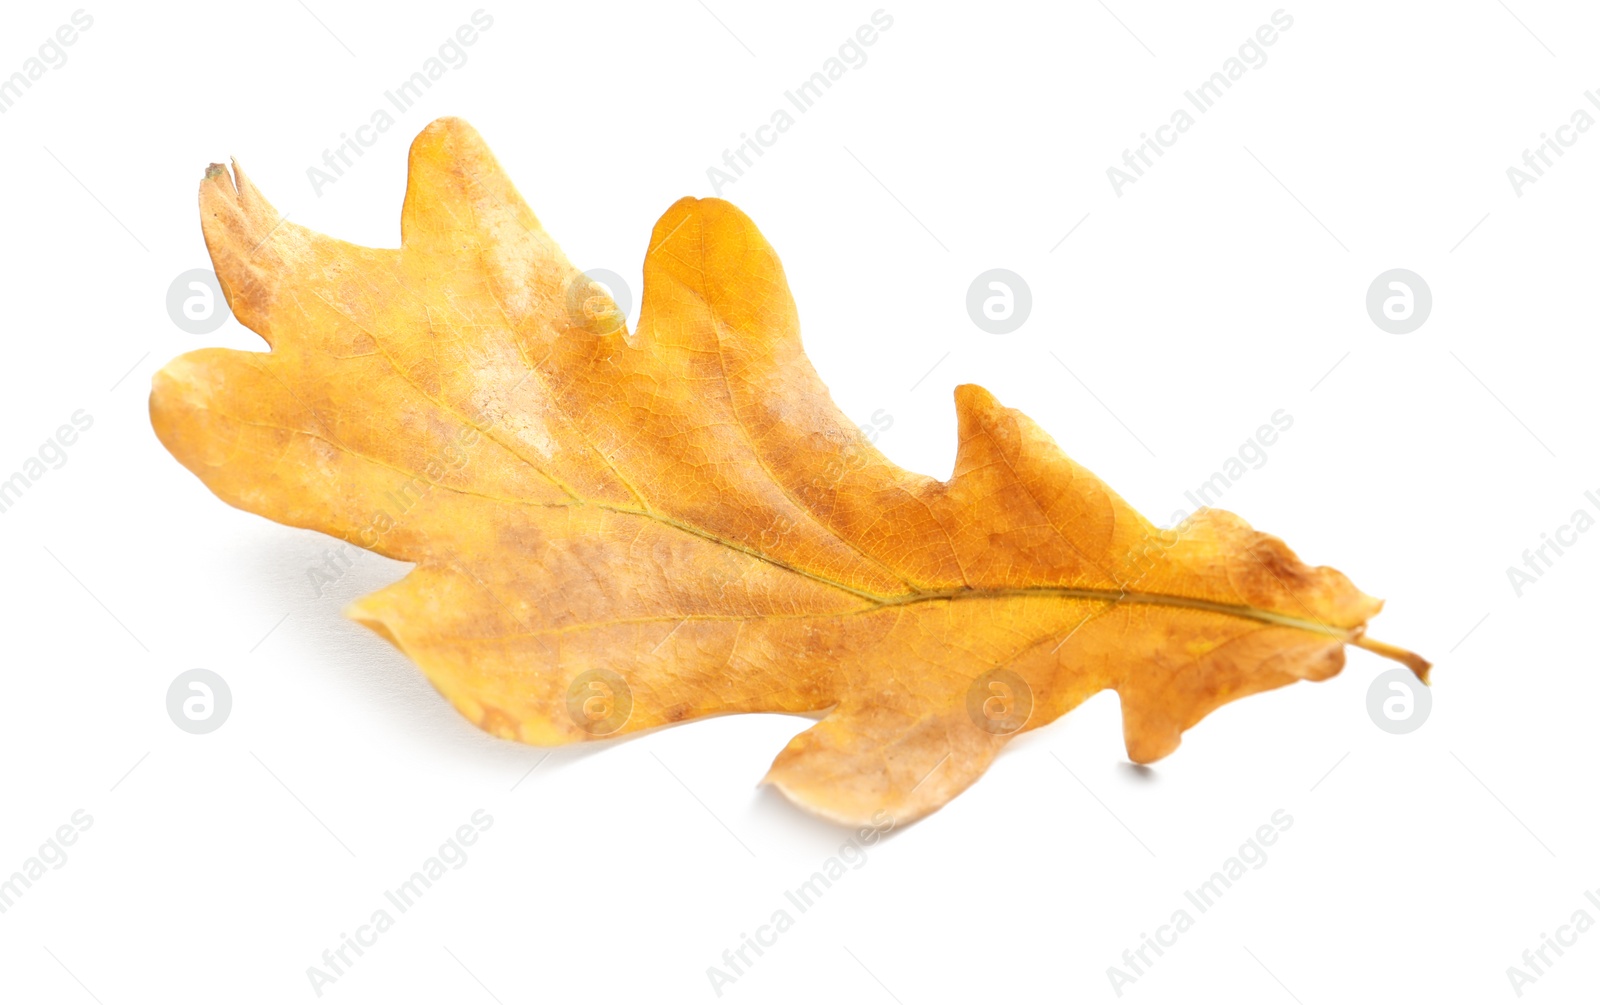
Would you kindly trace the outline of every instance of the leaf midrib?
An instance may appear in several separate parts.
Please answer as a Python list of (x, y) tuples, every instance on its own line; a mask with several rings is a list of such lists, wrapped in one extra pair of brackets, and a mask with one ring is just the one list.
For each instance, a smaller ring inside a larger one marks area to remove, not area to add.
[(875, 609), (939, 601), (991, 600), (1028, 597), (1053, 597), (1106, 602), (1110, 604), (1144, 604), (1210, 612), (1303, 631), (1349, 643), (1361, 638), (1361, 628), (1348, 629), (1246, 605), (1232, 604), (1179, 595), (1111, 588), (1073, 587), (1018, 587), (996, 588), (956, 587), (940, 590), (917, 590), (912, 593), (887, 595), (857, 588), (784, 561), (767, 553), (656, 512), (606, 504), (593, 504), (598, 508), (624, 515), (647, 518), (741, 553), (816, 582), (871, 602)]

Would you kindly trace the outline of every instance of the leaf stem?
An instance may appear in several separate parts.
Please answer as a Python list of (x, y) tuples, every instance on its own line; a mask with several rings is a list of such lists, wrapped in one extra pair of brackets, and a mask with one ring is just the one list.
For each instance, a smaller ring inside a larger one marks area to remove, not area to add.
[(1351, 640), (1350, 644), (1376, 653), (1401, 663), (1413, 671), (1423, 684), (1430, 685), (1429, 672), (1432, 665), (1421, 656), (1408, 650), (1361, 635)]

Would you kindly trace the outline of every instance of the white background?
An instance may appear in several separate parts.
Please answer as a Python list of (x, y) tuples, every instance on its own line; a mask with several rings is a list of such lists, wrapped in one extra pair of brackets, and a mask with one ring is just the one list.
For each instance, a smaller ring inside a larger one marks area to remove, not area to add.
[[(846, 414), (894, 417), (878, 444), (903, 466), (944, 476), (954, 457), (953, 385), (977, 381), (1035, 418), (1074, 457), (1160, 522), (1279, 408), (1295, 425), (1220, 503), (1389, 602), (1371, 632), (1436, 660), (1433, 715), (1417, 733), (1392, 737), (1367, 718), (1367, 685), (1390, 664), (1355, 650), (1343, 675), (1226, 706), (1147, 774), (1127, 765), (1112, 693), (1015, 742), (975, 786), (926, 821), (895, 831), (722, 994), (746, 1002), (1117, 1001), (1106, 972), (1280, 808), (1295, 821), (1272, 850), (1122, 997), (1145, 1002), (1515, 1001), (1507, 970), (1600, 888), (1593, 738), (1600, 692), (1591, 640), (1600, 534), (1588, 533), (1518, 598), (1505, 572), (1600, 489), (1594, 444), (1596, 129), (1518, 197), (1505, 173), (1597, 88), (1595, 10), (1546, 0), (1288, 6), (1295, 25), (1138, 183), (1116, 195), (1105, 172), (1272, 16), (1271, 3), (890, 5), (893, 27), (725, 196), (750, 213), (784, 258), (812, 359)], [(305, 574), (333, 541), (225, 507), (159, 447), (145, 413), (150, 375), (171, 357), (203, 345), (260, 346), (238, 323), (195, 337), (168, 320), (166, 288), (181, 271), (207, 266), (194, 198), (205, 164), (233, 156), (291, 220), (360, 244), (395, 246), (408, 141), (439, 114), (473, 122), (574, 263), (638, 279), (651, 224), (681, 194), (713, 195), (706, 171), (871, 17), (873, 2), (490, 5), (494, 26), (342, 179), (316, 196), (305, 174), (472, 15), (468, 5), (274, 1), (89, 7), (94, 26), (0, 118), (0, 259), (5, 323), (0, 478), (17, 469), (78, 408), (94, 426), (0, 521), (5, 576), (0, 874), (16, 869), (78, 808), (94, 818), (67, 859), (0, 916), (0, 999), (60, 1003), (316, 1001), (306, 972), (479, 807), (495, 820), (467, 861), (398, 921), (322, 998), (347, 1002), (716, 1001), (707, 973), (829, 856), (845, 836), (754, 785), (803, 718), (738, 716), (553, 755), (491, 738), (457, 716), (406, 660), (339, 610), (405, 570), (370, 554), (320, 599)], [(205, 737), (179, 731), (164, 710), (168, 683), (190, 667), (212, 668), (232, 685), (232, 718)], [(1031, 284), (1034, 313), (1014, 335), (979, 332), (963, 308), (972, 277), (1002, 266)], [(1363, 306), (1372, 278), (1400, 266), (1432, 286), (1433, 316), (1411, 335), (1379, 331)], [(75, 8), (35, 2), (0, 13), (0, 76), (16, 70)], [(1571, 1003), (1600, 979), (1600, 933), (1588, 932), (1523, 997)]]

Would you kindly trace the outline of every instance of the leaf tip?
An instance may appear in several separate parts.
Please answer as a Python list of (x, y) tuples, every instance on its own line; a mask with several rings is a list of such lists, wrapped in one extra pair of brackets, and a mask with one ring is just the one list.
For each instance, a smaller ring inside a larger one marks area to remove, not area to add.
[(200, 198), (203, 215), (207, 207), (207, 203), (219, 199), (230, 201), (238, 200), (239, 188), (235, 178), (238, 167), (237, 162), (230, 159), (229, 163), (212, 162), (206, 167), (200, 186)]
[(384, 614), (374, 602), (374, 595), (368, 595), (346, 604), (342, 610), (343, 616), (371, 630), (399, 649), (404, 650), (389, 628), (388, 621)]
[(481, 148), (486, 153), (487, 147), (478, 131), (463, 119), (452, 116), (443, 116), (428, 123), (414, 138), (410, 147), (410, 156), (413, 162), (436, 152), (458, 150), (464, 146)]
[(973, 432), (992, 424), (997, 413), (1004, 410), (1004, 406), (986, 389), (980, 385), (968, 383), (957, 385), (954, 390), (954, 399), (957, 411), (958, 427), (965, 432), (970, 428)]

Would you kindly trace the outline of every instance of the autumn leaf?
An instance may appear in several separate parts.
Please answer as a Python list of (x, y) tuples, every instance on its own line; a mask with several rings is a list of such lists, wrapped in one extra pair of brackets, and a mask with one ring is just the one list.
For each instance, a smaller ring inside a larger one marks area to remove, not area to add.
[(429, 125), (412, 146), (399, 250), (349, 245), (285, 221), (238, 169), (210, 168), (199, 193), (205, 239), (233, 313), (271, 345), (266, 354), (207, 348), (175, 359), (154, 377), (151, 420), (164, 445), (226, 503), (416, 565), (402, 580), (352, 604), (347, 612), (405, 652), (464, 716), (492, 734), (542, 746), (597, 739), (729, 712), (787, 712), (822, 716), (779, 753), (766, 778), (796, 802), (838, 822), (908, 821), (940, 807), (977, 778), (1012, 735), (1047, 724), (1106, 687), (1120, 694), (1129, 757), (1147, 763), (1174, 751), (1183, 731), (1228, 700), (1340, 671), (1348, 643), (1427, 669), (1421, 657), (1365, 638), (1365, 626), (1381, 607), (1335, 570), (1305, 566), (1282, 542), (1221, 511), (1202, 510), (1175, 531), (1155, 528), (1030, 421), (973, 384), (955, 389), (960, 441), (953, 477), (943, 482), (897, 468), (836, 407), (801, 349), (798, 319), (778, 258), (751, 222), (728, 202), (685, 198), (669, 208), (650, 235), (638, 329), (628, 332), (609, 297), (570, 265), (470, 126), (447, 118)]

